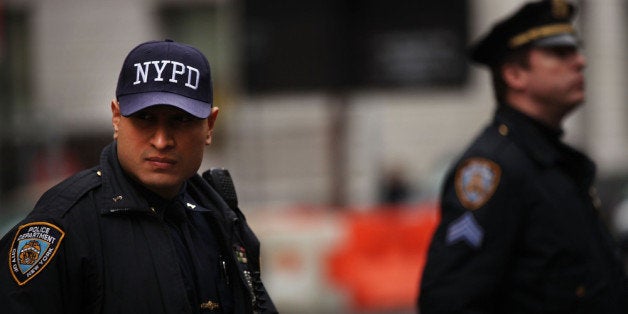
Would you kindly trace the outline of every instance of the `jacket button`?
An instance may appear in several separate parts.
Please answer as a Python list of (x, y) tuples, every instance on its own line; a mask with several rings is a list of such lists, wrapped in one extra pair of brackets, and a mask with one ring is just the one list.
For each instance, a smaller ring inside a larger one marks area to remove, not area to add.
[(584, 285), (580, 285), (576, 288), (575, 293), (575, 295), (579, 298), (581, 298), (585, 296), (586, 294), (586, 289)]
[(596, 210), (600, 210), (602, 205), (596, 188), (592, 186), (591, 186), (589, 190), (589, 194), (591, 198), (593, 206), (594, 206)]
[(503, 136), (507, 136), (509, 132), (509, 128), (504, 124), (501, 124), (498, 129), (498, 132)]

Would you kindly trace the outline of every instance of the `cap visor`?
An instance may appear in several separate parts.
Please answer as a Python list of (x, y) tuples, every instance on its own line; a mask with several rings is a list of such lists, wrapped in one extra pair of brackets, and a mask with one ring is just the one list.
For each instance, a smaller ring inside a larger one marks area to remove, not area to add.
[(199, 118), (206, 118), (210, 115), (212, 105), (209, 103), (189, 98), (172, 93), (162, 92), (145, 92), (143, 93), (132, 94), (120, 96), (119, 95), (118, 100), (120, 104), (120, 111), (123, 116), (129, 116), (143, 109), (157, 105), (166, 105), (173, 106), (185, 111), (190, 114)]
[(540, 39), (534, 42), (534, 46), (539, 47), (552, 47), (563, 46), (578, 47), (578, 39), (572, 34), (559, 34), (561, 35), (552, 36)]

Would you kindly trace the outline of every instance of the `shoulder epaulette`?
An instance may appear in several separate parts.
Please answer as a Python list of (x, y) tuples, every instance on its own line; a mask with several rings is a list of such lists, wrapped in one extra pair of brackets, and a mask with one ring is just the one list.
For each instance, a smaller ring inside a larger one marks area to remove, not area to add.
[(97, 167), (82, 171), (61, 182), (44, 193), (35, 206), (35, 211), (42, 210), (58, 210), (65, 212), (77, 202), (84, 194), (101, 185), (101, 177), (100, 172)]

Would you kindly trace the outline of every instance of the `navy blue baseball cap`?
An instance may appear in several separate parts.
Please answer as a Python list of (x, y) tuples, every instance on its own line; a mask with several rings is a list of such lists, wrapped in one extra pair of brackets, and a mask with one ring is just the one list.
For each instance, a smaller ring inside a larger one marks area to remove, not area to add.
[(170, 105), (183, 110), (199, 118), (206, 118), (210, 115), (213, 101), (213, 90), (209, 63), (204, 55), (197, 49), (191, 46), (169, 40), (163, 41), (152, 41), (143, 43), (131, 50), (124, 61), (119, 77), (116, 92), (116, 96), (120, 106), (121, 115), (128, 116), (145, 108), (156, 105)]
[(543, 0), (527, 3), (510, 16), (495, 24), (492, 30), (471, 47), (470, 54), (472, 61), (489, 66), (500, 64), (511, 52), (527, 47), (550, 47), (563, 46), (576, 47), (580, 44), (571, 21), (576, 11), (576, 7), (564, 0)]

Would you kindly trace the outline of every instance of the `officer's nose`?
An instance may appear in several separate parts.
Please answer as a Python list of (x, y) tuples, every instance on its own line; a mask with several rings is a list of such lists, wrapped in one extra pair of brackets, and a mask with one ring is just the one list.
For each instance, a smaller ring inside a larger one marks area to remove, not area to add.
[(582, 52), (581, 51), (577, 51), (575, 56), (575, 60), (574, 61), (577, 67), (581, 70), (585, 68), (587, 63), (586, 58)]
[(155, 129), (153, 134), (151, 138), (151, 145), (157, 149), (160, 150), (166, 149), (174, 146), (175, 141), (172, 132), (168, 127), (163, 125), (158, 125)]

